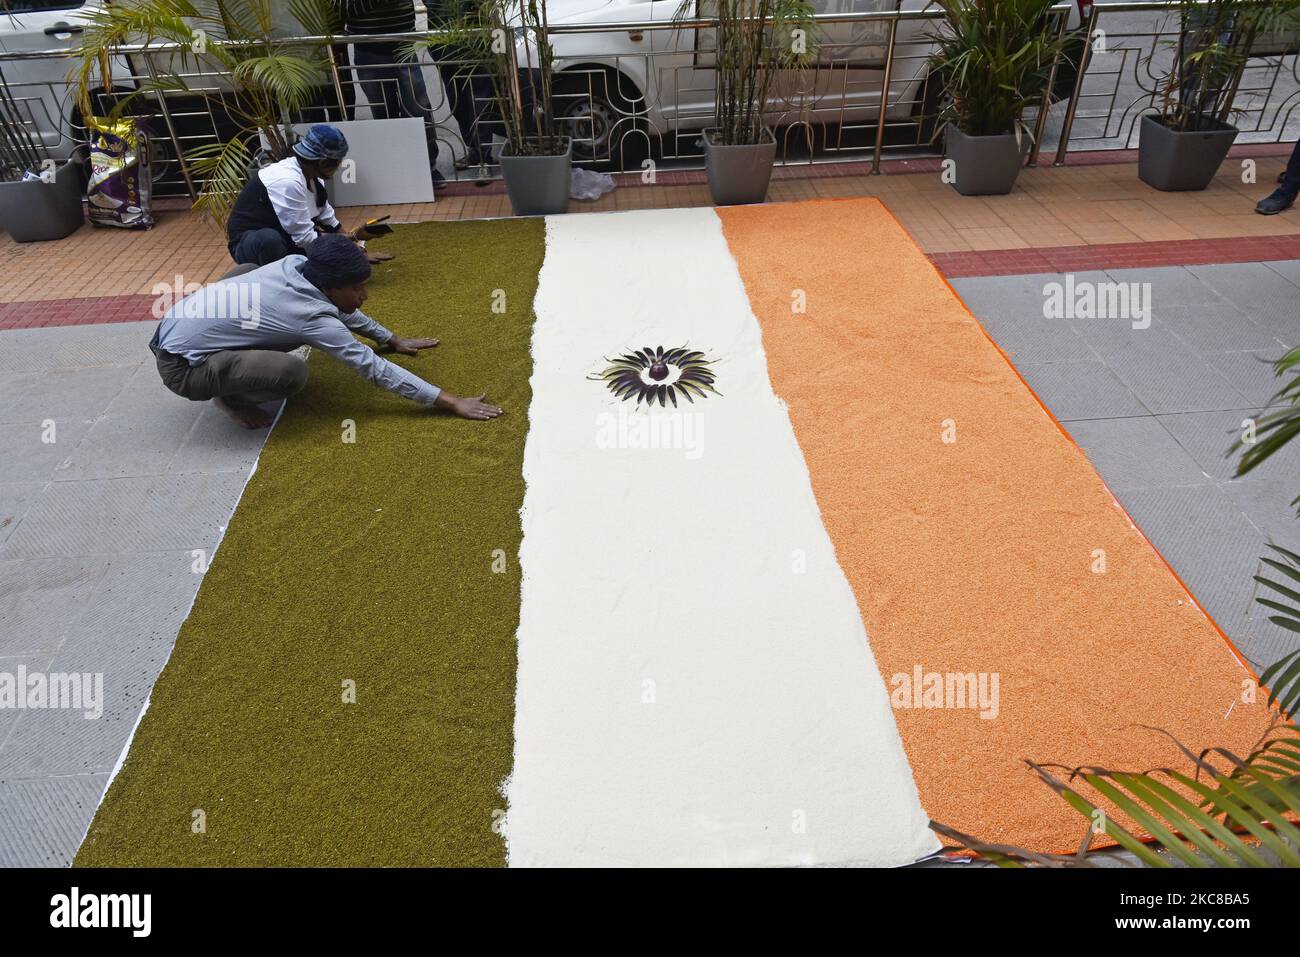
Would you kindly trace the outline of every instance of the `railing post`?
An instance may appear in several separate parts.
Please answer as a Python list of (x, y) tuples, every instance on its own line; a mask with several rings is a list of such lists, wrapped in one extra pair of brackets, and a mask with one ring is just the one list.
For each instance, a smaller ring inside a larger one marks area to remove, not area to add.
[(902, 0), (896, 0), (894, 11), (895, 15), (890, 22), (881, 93), (881, 97), (873, 156), (871, 174), (877, 176), (880, 172), (880, 167), (888, 104), (889, 89), (890, 85), (899, 12)]
[[(146, 64), (157, 95), (161, 111), (188, 191), (192, 201), (196, 201), (198, 197), (171, 115), (170, 111), (166, 103), (166, 91), (159, 86), (156, 69), (151, 55), (146, 54), (143, 58)], [(140, 162), (147, 162), (147, 157), (142, 157)]]
[[(1031, 167), (1036, 167), (1048, 115), (1051, 105), (1051, 97), (1061, 57), (1059, 51), (1053, 61), (1043, 92), (1029, 157), (1026, 166)], [(1063, 38), (1068, 31), (1068, 14), (1061, 14), (1060, 19), (1060, 26), (1057, 32), (1058, 39)]]
[(1081, 54), (1074, 86), (1070, 98), (1053, 166), (1065, 166), (1065, 158), (1087, 68), (1090, 63), (1094, 29), (1099, 15), (1099, 7), (1094, 4), (1090, 9), (1088, 21), (1085, 30), (1085, 42)]

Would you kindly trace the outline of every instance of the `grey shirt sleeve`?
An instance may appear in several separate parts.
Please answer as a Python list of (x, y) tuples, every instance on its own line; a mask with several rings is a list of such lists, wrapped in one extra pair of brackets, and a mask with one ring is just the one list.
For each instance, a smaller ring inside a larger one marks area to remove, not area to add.
[(359, 310), (341, 316), (342, 322), (354, 332), (364, 336), (382, 345), (388, 343), (393, 336), (392, 332)]
[[(333, 316), (318, 316), (304, 326), (304, 338), (307, 343), (322, 350), (347, 366), (372, 383), (425, 406), (433, 406), (441, 392), (440, 388), (426, 382), (417, 376), (376, 354), (373, 349), (354, 338), (348, 327)], [(377, 323), (367, 320), (381, 330)]]

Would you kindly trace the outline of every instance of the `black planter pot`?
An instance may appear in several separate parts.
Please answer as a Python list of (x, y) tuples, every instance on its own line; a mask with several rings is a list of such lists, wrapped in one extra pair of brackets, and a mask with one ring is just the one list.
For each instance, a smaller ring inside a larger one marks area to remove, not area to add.
[(776, 139), (770, 130), (764, 129), (762, 141), (756, 144), (727, 145), (714, 142), (716, 130), (705, 130), (704, 135), (706, 171), (713, 203), (718, 206), (761, 203), (765, 200), (775, 159)]
[(82, 187), (79, 164), (69, 161), (58, 165), (50, 181), (39, 180), (12, 182), (0, 182), (0, 226), (17, 242), (49, 241), (64, 238), (80, 227), (84, 221), (82, 202)]
[(570, 197), (572, 156), (572, 141), (567, 137), (562, 140), (566, 151), (560, 155), (511, 155), (507, 148), (502, 150), (499, 160), (513, 212), (518, 216), (559, 214), (567, 212)]
[(1138, 174), (1140, 179), (1155, 188), (1166, 191), (1204, 190), (1213, 179), (1238, 134), (1238, 130), (1231, 125), (1215, 121), (1214, 128), (1206, 131), (1180, 132), (1169, 129), (1161, 118), (1149, 114), (1143, 116), (1140, 129)]
[(954, 188), (963, 195), (999, 195), (1008, 193), (1013, 189), (1029, 145), (1029, 139), (1026, 135), (1019, 138), (1013, 133), (982, 136), (966, 135), (954, 125), (948, 124), (945, 135), (945, 157), (954, 161)]

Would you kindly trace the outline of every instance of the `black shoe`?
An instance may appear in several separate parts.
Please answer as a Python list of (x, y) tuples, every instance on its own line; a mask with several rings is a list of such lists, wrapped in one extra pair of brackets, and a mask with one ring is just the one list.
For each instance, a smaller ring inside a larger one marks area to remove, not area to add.
[(1295, 193), (1289, 193), (1281, 189), (1278, 189), (1257, 203), (1255, 212), (1265, 215), (1274, 215), (1282, 212), (1290, 208), (1294, 205), (1296, 198)]
[(1286, 177), (1286, 171), (1285, 169), (1277, 175), (1276, 182), (1279, 184), (1283, 183)]
[(449, 186), (449, 182), (440, 171), (432, 170), (432, 183), (435, 191), (445, 190)]

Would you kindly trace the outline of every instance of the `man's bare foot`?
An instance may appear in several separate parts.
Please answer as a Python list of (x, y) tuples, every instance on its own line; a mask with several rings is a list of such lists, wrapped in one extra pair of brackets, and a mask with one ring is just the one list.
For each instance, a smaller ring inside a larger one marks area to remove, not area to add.
[(259, 407), (232, 403), (222, 397), (212, 399), (213, 405), (243, 427), (252, 430), (268, 428), (274, 422), (274, 415), (266, 412)]
[(382, 251), (374, 251), (366, 250), (367, 260), (372, 264), (375, 264), (390, 261), (395, 258), (393, 253)]

